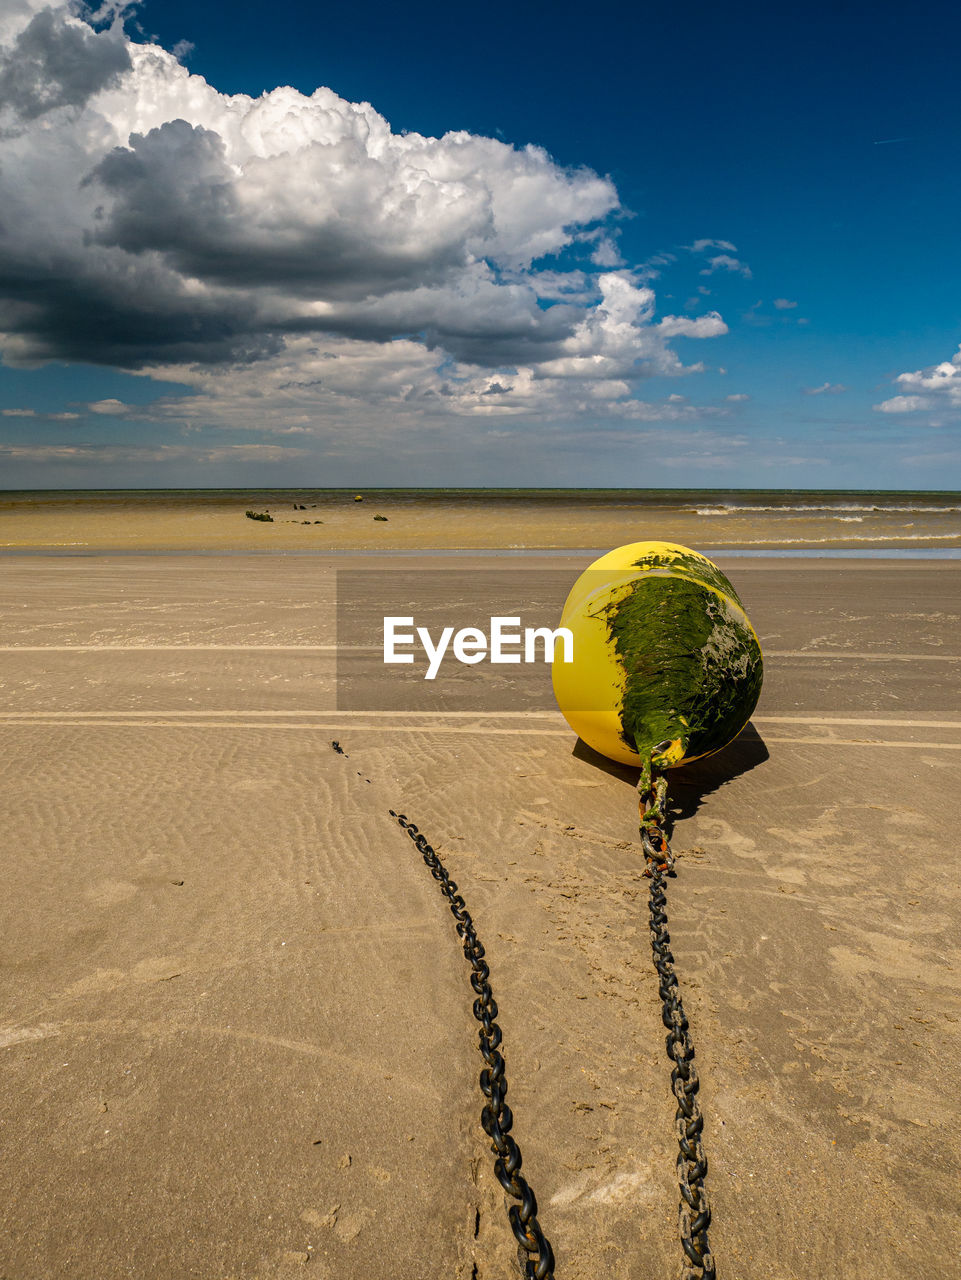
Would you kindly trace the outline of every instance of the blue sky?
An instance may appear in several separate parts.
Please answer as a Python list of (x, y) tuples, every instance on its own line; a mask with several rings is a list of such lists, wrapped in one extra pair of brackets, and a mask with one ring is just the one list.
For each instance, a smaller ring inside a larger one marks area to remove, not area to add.
[(0, 451), (7, 487), (281, 484), (567, 484), (751, 487), (957, 488), (961, 483), (961, 285), (956, 55), (961, 23), (956, 6), (669, 6), (488, 4), (481, 13), (433, 3), (326, 8), (281, 2), (269, 10), (154, 2), (83, 25), (79, 12), (11, 0), (0, 67)]

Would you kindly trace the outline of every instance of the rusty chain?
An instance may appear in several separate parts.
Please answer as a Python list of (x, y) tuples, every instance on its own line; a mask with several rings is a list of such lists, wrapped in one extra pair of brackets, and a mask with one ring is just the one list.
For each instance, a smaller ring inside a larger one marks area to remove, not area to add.
[(666, 1039), (667, 1054), (674, 1064), (671, 1073), (672, 1091), (677, 1101), (675, 1125), (679, 1148), (677, 1174), (680, 1194), (679, 1213), (679, 1236), (684, 1255), (680, 1280), (716, 1280), (715, 1264), (709, 1248), (707, 1232), (712, 1214), (704, 1181), (709, 1166), (701, 1142), (703, 1120), (697, 1100), (699, 1081), (694, 1062), (694, 1050), (675, 972), (666, 911), (666, 877), (673, 875), (674, 859), (665, 831), (667, 820), (667, 779), (655, 770), (649, 757), (644, 763), (638, 785), (641, 842), (650, 881), (649, 907), (651, 943), (662, 1003), (662, 1020), (668, 1032)]
[[(666, 911), (666, 876), (673, 876), (674, 860), (665, 830), (667, 823), (667, 782), (646, 758), (638, 784), (641, 844), (650, 880), (650, 935), (655, 968), (658, 975), (667, 1052), (674, 1065), (671, 1074), (672, 1090), (677, 1102), (675, 1125), (678, 1140), (679, 1232), (684, 1258), (679, 1280), (717, 1280), (707, 1234), (712, 1215), (704, 1182), (708, 1166), (701, 1140), (703, 1121), (697, 1099), (699, 1084), (691, 1038), (675, 972)], [(475, 994), (473, 1013), (480, 1025), (479, 1048), (486, 1064), (480, 1075), (480, 1086), (486, 1100), (481, 1123), (491, 1140), (497, 1178), (505, 1191), (521, 1203), (510, 1206), (508, 1213), (526, 1280), (554, 1280), (554, 1254), (538, 1222), (536, 1198), (521, 1171), (521, 1151), (510, 1133), (514, 1115), (505, 1100), (507, 1086), (505, 1061), (499, 1050), (502, 1040), (484, 950), (464, 901), (442, 861), (415, 824), (391, 808), (390, 815), (406, 830), (447, 900), (471, 970), (470, 982)], [(339, 755), (348, 755), (337, 741), (330, 744)]]

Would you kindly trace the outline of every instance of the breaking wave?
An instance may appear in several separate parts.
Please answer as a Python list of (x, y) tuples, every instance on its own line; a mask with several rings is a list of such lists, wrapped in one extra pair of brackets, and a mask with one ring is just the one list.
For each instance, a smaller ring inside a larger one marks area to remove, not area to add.
[(733, 503), (715, 507), (700, 507), (692, 509), (698, 516), (723, 516), (734, 514), (769, 513), (791, 515), (798, 513), (821, 513), (836, 514), (842, 512), (924, 514), (961, 513), (961, 505), (941, 506), (918, 505), (902, 506), (875, 504), (830, 504), (762, 505)]
[(756, 539), (735, 539), (730, 542), (730, 546), (803, 544), (808, 545), (823, 545), (833, 543), (846, 543), (855, 542), (872, 543), (949, 542), (953, 540), (961, 540), (961, 533), (953, 534), (899, 534), (883, 535), (839, 534), (833, 537), (805, 537), (783, 538), (775, 536)]

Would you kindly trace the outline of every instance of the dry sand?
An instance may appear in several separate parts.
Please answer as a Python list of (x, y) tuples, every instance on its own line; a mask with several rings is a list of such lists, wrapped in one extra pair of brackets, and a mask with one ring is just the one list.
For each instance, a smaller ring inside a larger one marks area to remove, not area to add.
[[(672, 1097), (648, 939), (631, 774), (580, 750), (556, 714), (460, 717), (350, 714), (333, 710), (332, 568), (323, 558), (6, 559), (2, 571), (4, 704), (0, 719), (3, 816), (0, 1276), (13, 1280), (138, 1278), (397, 1280), (510, 1277), (514, 1250), (479, 1119), (478, 1059), (465, 964), (437, 888), (386, 809), (403, 807), (448, 861), (486, 942), (505, 1035), (516, 1132), (563, 1280), (674, 1276), (678, 1267)], [(753, 725), (728, 752), (672, 776), (679, 872), (670, 889), (671, 933), (701, 1073), (718, 1273), (727, 1280), (943, 1279), (961, 1249), (957, 1066), (961, 1052), (961, 902), (956, 835), (961, 741), (958, 563), (728, 561), (767, 652), (766, 685)]]

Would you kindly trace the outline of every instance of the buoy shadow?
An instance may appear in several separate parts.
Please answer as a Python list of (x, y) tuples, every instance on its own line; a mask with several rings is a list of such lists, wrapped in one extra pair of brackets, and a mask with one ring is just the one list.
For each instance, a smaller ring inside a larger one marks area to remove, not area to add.
[(668, 772), (668, 810), (671, 825), (696, 813), (705, 797), (718, 790), (727, 783), (748, 772), (769, 759), (769, 752), (762, 738), (750, 721), (735, 740), (716, 754)]
[[(667, 772), (669, 826), (696, 813), (704, 798), (731, 781), (768, 760), (769, 754), (763, 739), (750, 721), (734, 741), (715, 754)], [(612, 761), (578, 739), (572, 753), (575, 758), (633, 787), (637, 785), (639, 772), (637, 768)]]

